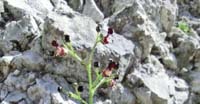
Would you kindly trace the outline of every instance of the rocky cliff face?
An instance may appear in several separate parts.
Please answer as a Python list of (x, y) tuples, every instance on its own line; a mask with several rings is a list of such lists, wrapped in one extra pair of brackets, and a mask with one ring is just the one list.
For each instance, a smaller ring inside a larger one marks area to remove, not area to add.
[[(85, 52), (90, 51), (95, 38), (97, 22), (101, 24), (103, 29), (102, 32), (104, 33), (108, 27), (112, 27), (116, 32), (110, 38), (111, 43), (107, 45), (98, 44), (96, 51), (95, 60), (100, 61), (104, 65), (110, 57), (119, 61), (120, 65), (118, 72), (119, 78), (115, 88), (102, 88), (95, 96), (95, 103), (98, 104), (200, 104), (200, 96), (200, 0), (1, 0), (0, 3), (0, 91), (0, 100), (1, 104), (77, 104), (79, 103), (58, 92), (56, 87), (61, 86), (67, 90), (73, 91), (72, 83), (76, 82), (84, 88), (82, 95), (87, 99), (87, 79), (86, 74), (82, 66), (71, 58), (61, 58), (52, 56), (54, 49), (51, 45), (51, 41), (54, 39), (61, 43), (64, 35), (70, 35), (74, 47), (81, 56), (87, 57)], [(179, 21), (183, 21), (188, 24), (190, 31), (185, 32), (176, 26)]]

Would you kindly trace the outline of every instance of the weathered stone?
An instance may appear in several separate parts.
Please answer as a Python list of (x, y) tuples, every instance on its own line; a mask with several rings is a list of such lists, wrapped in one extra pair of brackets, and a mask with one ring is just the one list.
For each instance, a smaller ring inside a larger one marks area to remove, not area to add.
[(104, 15), (99, 9), (94, 1), (95, 0), (86, 0), (85, 3), (83, 11), (83, 15), (84, 14), (90, 17), (95, 21), (97, 22), (101, 22), (104, 18)]
[(177, 69), (178, 67), (177, 66), (177, 62), (176, 58), (174, 54), (169, 54), (169, 55), (164, 57), (163, 60), (164, 65), (168, 68), (173, 69)]
[(200, 82), (199, 77), (200, 77), (200, 76), (199, 76), (200, 72), (192, 72), (190, 76), (192, 80), (191, 79), (191, 84), (192, 86), (191, 87), (193, 92), (200, 93), (200, 86), (199, 88)]
[(10, 70), (10, 66), (11, 62), (14, 57), (15, 56), (2, 56), (4, 57), (0, 58), (0, 72), (4, 75), (1, 75), (1, 79), (8, 75), (8, 74)]
[[(58, 93), (57, 89), (59, 85), (58, 84), (53, 77), (53, 76), (47, 74), (47, 75), (44, 76), (40, 79), (36, 79), (36, 81), (35, 85), (32, 86), (28, 88), (27, 93), (29, 98), (35, 103), (45, 103), (49, 104), (54, 103), (64, 103), (77, 104), (70, 100), (64, 100), (60, 93)], [(68, 91), (69, 89), (68, 84), (66, 82), (62, 81), (61, 83), (64, 85), (63, 88)], [(53, 103), (51, 99), (52, 98), (54, 99)]]
[(8, 92), (9, 94), (8, 89), (6, 85), (1, 84), (0, 88), (1, 87), (0, 95), (0, 99), (4, 99), (8, 94)]
[(111, 97), (112, 103), (119, 104), (135, 104), (135, 98), (136, 100), (135, 96), (131, 93), (130, 92), (127, 88), (124, 88), (121, 84), (117, 84), (112, 90), (113, 91), (110, 91), (109, 95), (110, 99)]
[(167, 32), (171, 31), (171, 27), (174, 25), (176, 18), (178, 8), (177, 7), (176, 0), (166, 0), (168, 1), (163, 1), (163, 3), (160, 10), (160, 21), (165, 31), (169, 31)]
[(19, 91), (14, 91), (10, 93), (9, 92), (8, 97), (7, 95), (3, 102), (13, 103), (17, 103), (21, 100), (26, 98), (26, 95), (23, 93)]
[[(3, 40), (1, 40), (0, 43), (0, 47), (3, 53), (6, 54), (4, 53), (9, 53), (13, 48), (13, 44), (10, 42)], [(1, 55), (1, 57), (2, 57), (2, 56)]]
[[(163, 66), (159, 62), (155, 57), (149, 57), (149, 62), (146, 64), (142, 65), (132, 73), (130, 74), (133, 74), (128, 76), (132, 76), (134, 75), (140, 79), (148, 89), (147, 91), (144, 91), (135, 90), (136, 96), (140, 98), (141, 102), (148, 104), (148, 102), (156, 103), (161, 104), (167, 104), (175, 102), (180, 102), (181, 104), (185, 102), (189, 93), (188, 92), (188, 85), (183, 80), (176, 78), (170, 78), (166, 73)], [(176, 92), (177, 94), (182, 93), (183, 96), (181, 97), (177, 96), (176, 97)], [(176, 99), (177, 97), (177, 100), (171, 100), (174, 99), (170, 96), (175, 96)], [(150, 99), (147, 101), (143, 99), (145, 99)], [(133, 84), (136, 84), (135, 81)], [(149, 91), (149, 94), (146, 92)], [(128, 77), (128, 78), (132, 79), (129, 77)], [(132, 81), (130, 82), (132, 83)]]
[(190, 8), (191, 6), (190, 12), (195, 16), (199, 17), (200, 12), (199, 8), (200, 10), (200, 1), (199, 0), (195, 0), (197, 1), (190, 2)]
[(23, 91), (27, 90), (27, 88), (31, 85), (35, 83), (35, 74), (33, 73), (28, 73), (24, 75), (17, 75), (21, 72), (15, 72), (19, 70), (17, 70), (13, 73), (9, 74), (7, 78), (4, 82), (7, 86), (13, 86), (17, 89), (19, 89)]
[(75, 10), (81, 12), (83, 9), (83, 5), (84, 1), (82, 0), (68, 0), (68, 5)]
[[(4, 8), (3, 5), (4, 7), (3, 1), (0, 1), (0, 13), (3, 12), (4, 12)], [(1, 16), (1, 15), (0, 14), (0, 16)]]
[[(111, 22), (110, 24), (114, 26), (119, 26), (113, 24), (119, 24), (115, 22), (120, 22), (121, 26), (114, 29), (119, 30), (119, 31), (123, 29), (123, 27), (129, 29), (130, 31), (131, 27), (139, 28), (137, 29), (142, 29), (138, 26), (135, 25), (137, 24), (141, 25), (150, 20), (155, 22), (158, 26), (162, 27), (163, 26), (165, 30), (171, 31), (170, 30), (170, 28), (173, 24), (175, 20), (176, 16), (176, 12), (177, 8), (176, 3), (175, 1), (153, 1), (153, 2), (148, 0), (144, 1), (135, 0), (137, 1), (126, 0), (128, 1), (121, 3), (119, 4), (123, 6), (119, 9), (121, 9), (116, 16), (111, 16), (114, 18), (111, 18)], [(116, 0), (116, 4), (120, 1), (124, 1), (122, 0)], [(128, 6), (127, 6), (126, 2), (130, 2)], [(145, 5), (147, 3), (150, 5)], [(124, 22), (124, 26), (123, 24), (122, 22)], [(127, 24), (125, 25), (125, 23), (129, 23)], [(119, 5), (116, 6), (120, 7)], [(125, 26), (127, 25), (129, 25), (130, 26)], [(133, 29), (136, 30), (135, 33), (137, 30), (135, 29)], [(146, 3), (141, 3), (144, 2)], [(167, 8), (170, 7), (172, 8)], [(162, 29), (161, 27), (160, 29)], [(159, 16), (161, 17), (158, 17)], [(133, 30), (132, 31), (134, 32)]]
[(9, 10), (14, 16), (16, 18), (21, 18), (25, 15), (39, 16), (37, 15), (43, 16), (47, 15), (53, 8), (52, 4), (51, 4), (50, 0), (44, 0), (42, 1), (38, 0), (34, 1), (30, 0), (27, 1), (23, 0), (5, 0), (6, 4), (6, 6)]
[(135, 88), (134, 92), (136, 95), (136, 96), (139, 100), (137, 102), (145, 104), (152, 104), (151, 93), (148, 88), (142, 88), (144, 87), (140, 88)]
[(39, 69), (44, 68), (45, 62), (44, 64), (44, 60), (40, 54), (36, 52), (30, 51), (26, 51), (21, 54), (17, 56), (13, 59), (11, 63), (13, 66), (13, 68), (17, 68), (21, 69), (19, 68), (24, 68), (24, 67), (28, 69), (29, 70), (41, 70)]
[[(74, 48), (83, 59), (87, 59), (89, 55), (85, 52), (90, 52), (94, 42), (97, 33), (95, 29), (97, 25), (95, 21), (102, 25), (101, 32), (106, 37), (108, 27), (114, 28), (114, 33), (108, 37), (109, 44), (103, 44), (99, 43), (95, 51), (94, 61), (98, 61), (101, 63), (100, 70), (106, 68), (110, 58), (119, 63), (119, 69), (115, 71), (118, 76), (117, 82), (117, 86), (111, 90), (110, 88), (105, 88), (106, 94), (102, 96), (100, 93), (95, 93), (94, 103), (99, 104), (136, 104), (198, 104), (200, 90), (199, 85), (200, 57), (199, 50), (200, 46), (199, 27), (200, 29), (199, 0), (4, 0), (0, 2), (0, 88), (0, 103), (5, 104), (15, 103), (20, 104), (56, 104), (60, 103), (67, 104), (80, 104), (75, 100), (71, 100), (63, 93), (57, 91), (58, 86), (62, 86), (67, 91), (73, 91), (72, 85), (67, 84), (76, 82), (85, 89), (81, 94), (86, 101), (88, 97), (88, 83), (86, 71), (83, 66), (68, 55), (64, 57), (53, 56), (56, 49), (51, 45), (52, 39), (57, 41), (61, 46), (65, 35), (69, 35)], [(189, 31), (185, 32), (179, 27), (174, 25), (180, 21), (185, 21), (189, 27)], [(92, 75), (95, 79), (95, 74)]]

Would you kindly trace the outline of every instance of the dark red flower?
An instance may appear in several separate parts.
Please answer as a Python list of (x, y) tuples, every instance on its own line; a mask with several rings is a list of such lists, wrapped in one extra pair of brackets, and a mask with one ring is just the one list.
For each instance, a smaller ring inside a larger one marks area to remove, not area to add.
[(59, 45), (56, 40), (54, 40), (51, 42), (52, 46), (56, 47), (60, 46)]
[(103, 77), (107, 77), (111, 76), (112, 72), (112, 70), (106, 69), (105, 68), (102, 72)]
[(112, 68), (117, 69), (119, 68), (119, 63), (116, 63), (115, 61), (115, 66)]
[(57, 47), (55, 55), (58, 56), (65, 56), (67, 53), (65, 49), (63, 48), (65, 47)]
[(113, 35), (113, 29), (112, 28), (108, 28), (108, 31), (106, 36), (104, 37), (102, 37), (102, 43), (104, 44), (108, 44), (109, 43), (108, 38), (112, 33)]
[(104, 37), (103, 38), (102, 43), (104, 44), (108, 44), (109, 43), (108, 39), (108, 35)]
[(108, 33), (109, 34), (113, 34), (113, 29), (109, 27), (108, 30), (107, 34)]
[(119, 67), (119, 63), (115, 62), (112, 60), (110, 60), (110, 61), (107, 68), (110, 70), (114, 69), (118, 69)]
[(109, 59), (109, 63), (107, 67), (102, 71), (102, 75), (105, 77), (107, 77), (111, 76), (113, 69), (118, 69), (119, 65), (119, 64), (115, 62), (111, 59), (110, 61)]

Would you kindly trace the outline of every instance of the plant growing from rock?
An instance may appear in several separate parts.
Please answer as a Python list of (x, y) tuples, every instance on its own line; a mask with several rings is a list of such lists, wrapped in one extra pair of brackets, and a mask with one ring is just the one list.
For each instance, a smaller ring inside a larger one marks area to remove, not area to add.
[[(106, 83), (107, 83), (111, 86), (113, 86), (115, 84), (115, 80), (113, 79), (117, 76), (113, 74), (112, 74), (114, 69), (118, 69), (119, 65), (118, 63), (113, 61), (114, 60), (109, 60), (109, 62), (106, 68), (104, 68), (101, 72), (99, 66), (100, 66), (98, 61), (93, 63), (93, 58), (96, 46), (101, 43), (102, 44), (109, 44), (109, 39), (108, 41), (109, 36), (113, 34), (113, 30), (112, 28), (108, 28), (108, 31), (106, 36), (103, 36), (102, 32), (101, 34), (100, 32), (100, 28), (99, 24), (96, 28), (97, 34), (95, 42), (90, 53), (89, 54), (89, 58), (86, 60), (84, 60), (79, 56), (78, 55), (74, 49), (71, 43), (69, 35), (66, 35), (64, 41), (65, 42), (61, 45), (58, 44), (56, 40), (53, 40), (52, 42), (52, 46), (56, 48), (55, 55), (56, 56), (61, 56), (69, 55), (82, 64), (85, 68), (87, 73), (88, 81), (88, 88), (89, 96), (87, 101), (82, 98), (81, 95), (81, 91), (79, 90), (83, 90), (83, 87), (78, 86), (78, 84), (74, 84), (75, 92), (66, 91), (66, 90), (61, 87), (58, 87), (58, 91), (60, 92), (64, 92), (66, 94), (70, 97), (79, 101), (84, 104), (93, 104), (93, 98), (95, 93), (100, 86)], [(92, 67), (93, 69), (92, 65), (94, 65), (96, 77), (94, 80), (92, 77), (93, 72)]]
[(183, 21), (179, 21), (181, 22), (178, 22), (178, 26), (176, 26), (184, 32), (187, 33), (191, 30), (190, 29), (187, 23)]

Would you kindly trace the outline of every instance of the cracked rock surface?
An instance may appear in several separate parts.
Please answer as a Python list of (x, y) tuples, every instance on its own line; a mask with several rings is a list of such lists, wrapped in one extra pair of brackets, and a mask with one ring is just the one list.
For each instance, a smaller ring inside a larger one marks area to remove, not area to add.
[[(100, 44), (96, 47), (94, 60), (99, 61), (103, 68), (108, 63), (110, 58), (112, 58), (120, 63), (117, 73), (119, 76), (115, 88), (100, 88), (95, 95), (95, 104), (200, 104), (200, 96), (200, 0), (0, 0), (0, 104), (80, 104), (80, 103), (57, 91), (58, 86), (61, 86), (68, 91), (74, 91), (72, 83), (77, 83), (83, 87), (83, 92), (82, 94), (85, 99), (88, 97), (87, 86), (87, 75), (82, 65), (74, 60), (70, 57), (64, 57), (64, 58), (52, 56), (52, 52), (56, 49), (51, 44), (51, 40), (56, 40), (61, 44), (65, 35), (69, 35), (73, 46), (81, 57), (87, 57), (86, 51), (90, 51), (96, 36), (96, 26), (101, 23), (102, 27), (101, 33), (106, 34), (107, 28), (111, 26), (114, 30), (114, 34), (109, 38), (110, 43), (106, 45)], [(188, 24), (190, 31), (186, 32), (182, 31), (177, 25), (181, 20)]]

